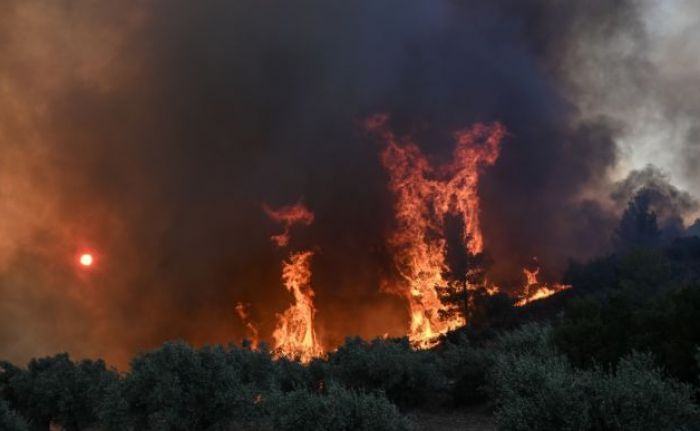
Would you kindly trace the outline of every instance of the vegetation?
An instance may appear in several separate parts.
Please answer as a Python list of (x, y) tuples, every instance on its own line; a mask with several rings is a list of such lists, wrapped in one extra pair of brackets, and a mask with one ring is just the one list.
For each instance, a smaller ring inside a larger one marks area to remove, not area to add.
[(8, 404), (5, 400), (0, 400), (0, 429), (8, 431), (27, 431), (28, 429), (26, 421), (13, 411), (10, 408)]
[[(604, 431), (693, 430), (700, 424), (697, 390), (700, 369), (700, 237), (663, 241), (642, 200), (631, 207), (617, 236), (617, 253), (585, 264), (572, 264), (564, 280), (575, 287), (563, 294), (519, 308), (506, 296), (472, 293), (467, 309), (459, 287), (444, 290), (454, 312), (469, 313), (470, 326), (446, 335), (438, 346), (429, 351), (415, 351), (406, 339), (348, 339), (337, 350), (306, 365), (286, 359), (274, 359), (264, 346), (252, 350), (248, 344), (194, 348), (178, 341), (134, 357), (127, 373), (107, 369), (103, 361), (73, 361), (66, 353), (33, 360), (24, 368), (0, 361), (0, 429), (12, 431), (47, 430), (50, 424), (59, 424), (67, 431), (92, 430), (218, 431), (249, 430), (348, 430), (395, 431), (412, 429), (410, 411), (418, 409), (456, 409), (475, 404), (490, 405), (501, 429), (511, 431), (568, 430)], [(641, 237), (635, 233), (635, 214), (641, 214)]]
[(654, 363), (651, 355), (634, 353), (621, 359), (613, 372), (607, 372), (599, 368), (584, 370), (574, 368), (564, 355), (557, 354), (552, 345), (541, 338), (541, 331), (526, 331), (522, 335), (530, 335), (534, 338), (527, 349), (518, 351), (503, 350), (496, 354), (495, 364), (491, 369), (489, 377), (491, 395), (496, 407), (497, 420), (502, 429), (518, 431), (556, 430), (690, 430), (700, 419), (700, 409), (694, 402), (694, 389), (691, 385), (668, 378)]
[(337, 431), (370, 430), (403, 431), (411, 428), (410, 422), (401, 416), (396, 406), (379, 394), (357, 392), (332, 384), (324, 396), (300, 389), (274, 397), (270, 405), (273, 429), (295, 431)]

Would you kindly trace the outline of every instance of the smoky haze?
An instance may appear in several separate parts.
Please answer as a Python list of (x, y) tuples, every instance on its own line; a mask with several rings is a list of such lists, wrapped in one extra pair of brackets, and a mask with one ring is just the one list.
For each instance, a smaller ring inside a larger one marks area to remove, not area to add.
[[(424, 152), (437, 161), (451, 156), (451, 133), (478, 121), (499, 121), (509, 130), (497, 164), (485, 172), (481, 180), (482, 226), (495, 280), (516, 280), (523, 264), (537, 257), (547, 278), (559, 277), (569, 258), (584, 259), (608, 250), (616, 219), (624, 205), (609, 197), (616, 184), (607, 178), (621, 160), (616, 140), (626, 132), (624, 120), (589, 108), (599, 99), (574, 84), (578, 71), (574, 59), (594, 51), (613, 36), (640, 42), (633, 58), (643, 57), (643, 8), (638, 2), (592, 1), (575, 5), (548, 1), (319, 1), (214, 1), (94, 2), (85, 0), (53, 2), (13, 0), (0, 5), (0, 251), (0, 355), (15, 360), (66, 350), (79, 356), (100, 356), (122, 367), (133, 353), (176, 337), (198, 344), (240, 340), (246, 329), (233, 310), (236, 302), (249, 303), (251, 317), (269, 340), (276, 316), (291, 300), (279, 281), (283, 255), (268, 240), (280, 228), (264, 214), (263, 204), (275, 207), (301, 201), (315, 214), (314, 224), (294, 232), (290, 248), (315, 250), (312, 265), (319, 337), (327, 348), (348, 335), (405, 335), (408, 316), (402, 299), (380, 291), (381, 280), (393, 274), (385, 240), (392, 226), (392, 199), (379, 158), (380, 149), (357, 125), (376, 112), (390, 113), (397, 134), (412, 134)], [(75, 257), (85, 249), (94, 250), (97, 263), (88, 271), (77, 268)], [(603, 53), (624, 63), (620, 53)]]

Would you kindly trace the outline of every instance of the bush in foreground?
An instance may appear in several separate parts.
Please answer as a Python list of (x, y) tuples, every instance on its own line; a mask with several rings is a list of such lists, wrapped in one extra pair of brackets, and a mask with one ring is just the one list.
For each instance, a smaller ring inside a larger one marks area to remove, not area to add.
[(289, 431), (402, 431), (411, 429), (411, 425), (399, 412), (396, 407), (383, 396), (374, 394), (367, 394), (345, 389), (339, 386), (331, 385), (325, 395), (314, 394), (302, 389), (271, 397), (269, 404), (274, 429)]
[(81, 430), (96, 424), (98, 420), (97, 413), (104, 397), (106, 389), (117, 377), (115, 373), (107, 369), (102, 360), (73, 362), (67, 354), (60, 354), (55, 356), (31, 360), (25, 370), (4, 363), (1, 381), (3, 391), (12, 408), (23, 417), (30, 420), (30, 429), (46, 430), (52, 422), (60, 425), (67, 431)]
[(103, 423), (109, 430), (146, 429), (155, 431), (190, 430), (226, 430), (231, 423), (252, 421), (256, 413), (255, 397), (256, 393), (252, 385), (242, 383), (242, 366), (236, 355), (221, 347), (206, 347), (198, 350), (181, 343), (167, 343), (160, 349), (140, 355), (133, 361), (130, 373), (112, 389), (109, 399), (102, 412)]
[(591, 374), (591, 387), (593, 396), (589, 398), (592, 414), (595, 420), (593, 430), (638, 431), (678, 430), (697, 429), (697, 425), (700, 421), (700, 411), (694, 401), (694, 390), (692, 386), (667, 378), (661, 370), (655, 366), (651, 356), (647, 354), (633, 353), (620, 361), (614, 374), (597, 371)]
[(484, 389), (486, 384), (486, 375), (492, 364), (492, 356), (488, 350), (474, 346), (469, 341), (465, 335), (455, 339), (446, 341), (441, 352), (442, 360), (442, 370), (449, 383), (449, 397), (452, 404), (456, 406), (481, 404), (487, 401), (487, 394)]
[(28, 429), (27, 423), (22, 418), (9, 408), (8, 404), (4, 400), (0, 400), (0, 429), (4, 431), (27, 431)]
[(331, 379), (348, 388), (364, 391), (383, 391), (387, 398), (401, 407), (410, 407), (423, 406), (438, 402), (438, 399), (444, 397), (447, 389), (447, 379), (440, 369), (439, 357), (434, 352), (413, 350), (407, 339), (393, 340), (376, 339), (368, 342), (358, 338), (348, 338), (345, 343), (328, 357), (328, 374)]
[(574, 369), (565, 356), (541, 354), (536, 351), (522, 352), (502, 351), (497, 354), (489, 379), (490, 392), (497, 407), (496, 414), (499, 425), (509, 431), (581, 430), (620, 431), (638, 431), (689, 430), (700, 421), (700, 411), (694, 401), (694, 390), (691, 386), (666, 377), (653, 363), (651, 356), (634, 353), (622, 359), (614, 372), (605, 372), (598, 368), (587, 371)]
[(532, 355), (520, 356), (509, 354), (498, 357), (490, 376), (492, 397), (497, 406), (496, 417), (502, 429), (513, 431), (537, 431), (554, 430), (569, 431), (590, 429), (591, 421), (586, 388), (564, 357), (545, 358)]

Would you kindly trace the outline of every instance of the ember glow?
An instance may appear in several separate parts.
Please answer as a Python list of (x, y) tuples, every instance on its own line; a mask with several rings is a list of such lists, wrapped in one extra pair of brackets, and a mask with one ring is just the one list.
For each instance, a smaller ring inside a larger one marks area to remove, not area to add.
[[(437, 294), (436, 286), (444, 286), (447, 281), (443, 275), (450, 270), (446, 262), (445, 216), (450, 215), (461, 217), (464, 228), (462, 242), (467, 251), (475, 256), (484, 250), (484, 241), (480, 226), (478, 189), (480, 170), (495, 163), (499, 155), (501, 141), (506, 133), (504, 127), (497, 123), (489, 125), (477, 124), (454, 134), (455, 146), (452, 163), (434, 168), (415, 144), (408, 138), (399, 139), (387, 126), (387, 115), (378, 115), (367, 120), (366, 127), (379, 136), (387, 144), (380, 158), (390, 177), (389, 187), (395, 197), (395, 213), (396, 227), (388, 241), (394, 253), (394, 263), (403, 280), (401, 284), (388, 287), (389, 289), (404, 296), (408, 302), (410, 314), (409, 338), (417, 347), (429, 347), (436, 343), (437, 337), (466, 323), (463, 317), (455, 315), (448, 319), (441, 318), (441, 313), (445, 308)], [(480, 286), (466, 286), (474, 289)]]

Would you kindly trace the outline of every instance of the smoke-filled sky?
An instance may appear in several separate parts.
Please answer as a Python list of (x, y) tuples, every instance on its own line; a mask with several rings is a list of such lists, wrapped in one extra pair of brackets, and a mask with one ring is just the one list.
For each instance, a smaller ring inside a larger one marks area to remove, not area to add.
[[(669, 196), (667, 212), (690, 223), (697, 215), (700, 186), (700, 5), (695, 0), (638, 1), (468, 0), (396, 1), (159, 0), (114, 2), (91, 0), (4, 0), (0, 10), (0, 356), (19, 361), (59, 351), (105, 359), (122, 367), (134, 353), (177, 337), (199, 344), (239, 340), (246, 332), (233, 307), (244, 302), (266, 338), (291, 298), (280, 284), (281, 253), (268, 238), (280, 230), (261, 208), (302, 202), (316, 214), (313, 225), (293, 228), (291, 249), (314, 249), (313, 283), (318, 311), (317, 331), (327, 347), (350, 335), (405, 334), (408, 319), (403, 299), (380, 291), (381, 280), (393, 275), (385, 238), (392, 227), (392, 198), (379, 157), (381, 149), (359, 126), (370, 114), (389, 113), (395, 132), (410, 135), (435, 162), (450, 159), (453, 132), (478, 121), (500, 121), (508, 131), (498, 162), (483, 173), (480, 188), (483, 232), (495, 280), (516, 277), (522, 265), (537, 257), (547, 278), (559, 277), (569, 258), (584, 259), (609, 251), (611, 234), (627, 199), (650, 182)], [(87, 271), (75, 262), (82, 251), (93, 251), (96, 263)]]

